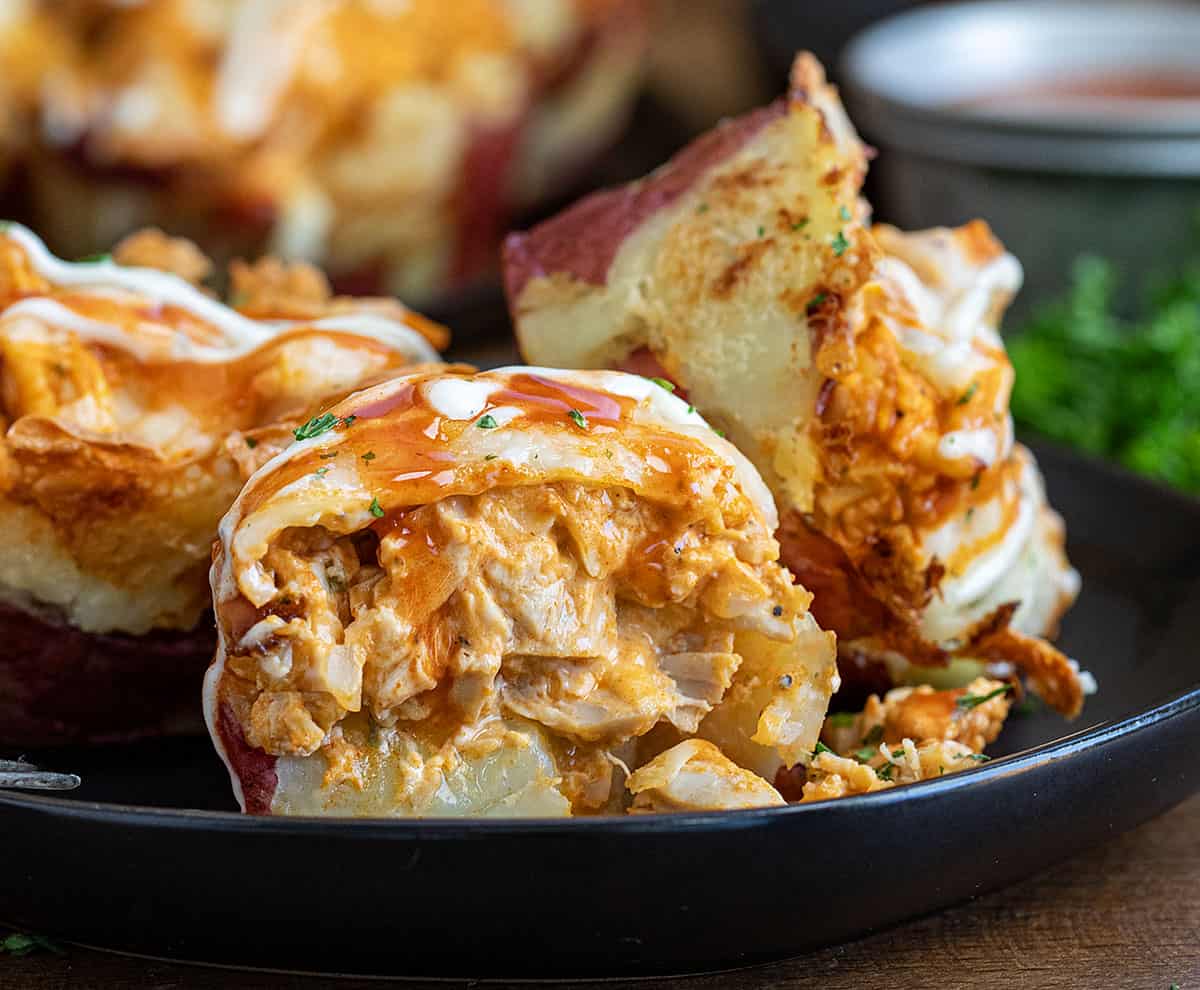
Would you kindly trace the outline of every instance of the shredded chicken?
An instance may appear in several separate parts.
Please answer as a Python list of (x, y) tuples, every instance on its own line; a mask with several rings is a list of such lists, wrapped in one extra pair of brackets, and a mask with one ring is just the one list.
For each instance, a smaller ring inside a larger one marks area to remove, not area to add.
[(928, 685), (897, 688), (888, 692), (882, 700), (876, 695), (870, 696), (862, 712), (848, 724), (839, 724), (839, 719), (827, 720), (822, 740), (839, 754), (845, 755), (861, 747), (865, 742), (897, 744), (907, 737), (922, 743), (932, 740), (958, 741), (978, 754), (998, 736), (1012, 704), (1007, 683), (979, 676), (963, 689), (936, 690)]
[[(246, 687), (248, 743), (276, 755), (311, 755), (349, 713), (368, 712), (376, 724), (445, 741), (499, 716), (518, 717), (542, 727), (572, 751), (570, 790), (584, 807), (598, 807), (608, 801), (613, 765), (605, 754), (663, 722), (689, 734), (725, 695), (743, 659), (733, 648), (737, 629), (785, 640), (808, 598), (772, 560), (773, 540), (762, 525), (731, 529), (700, 506), (671, 510), (624, 491), (557, 482), (447, 498), (407, 513), (374, 547), (371, 536), (333, 538), (321, 529), (292, 531), (269, 550), (265, 562), (280, 589), (267, 614), (245, 632), (225, 663)], [(342, 738), (330, 760), (352, 767)]]
[(893, 689), (882, 698), (871, 694), (861, 714), (847, 717), (832, 716), (822, 732), (823, 744), (809, 765), (803, 789), (803, 801), (821, 800), (871, 791), (968, 769), (986, 760), (981, 751), (997, 737), (1010, 709), (1010, 684), (980, 676), (963, 688), (938, 691), (928, 685)]

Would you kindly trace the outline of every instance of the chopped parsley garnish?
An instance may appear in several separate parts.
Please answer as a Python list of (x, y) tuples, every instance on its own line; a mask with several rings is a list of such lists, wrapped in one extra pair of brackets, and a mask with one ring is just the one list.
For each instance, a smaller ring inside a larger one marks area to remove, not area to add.
[(957, 401), (957, 405), (961, 406), (968, 404), (978, 391), (978, 382), (972, 382), (966, 391), (961, 395)]
[(971, 753), (965, 758), (978, 762), (985, 762), (990, 760), (990, 757), (984, 754), (979, 754)]
[(494, 417), (490, 414), (486, 414), (477, 421), (477, 427), (481, 429), (492, 429), (497, 428), (498, 424)]
[(361, 455), (361, 459), (368, 462), (376, 458), (376, 454), (372, 451), (369, 451)]
[(712, 427), (713, 432), (717, 435), (722, 438), (726, 438), (727, 435), (726, 432), (721, 429), (716, 427)]
[(895, 765), (889, 762), (882, 767), (876, 770), (876, 775), (881, 779), (887, 781), (892, 781)]
[(813, 756), (814, 758), (824, 753), (828, 753), (834, 755), (834, 751), (819, 741), (818, 741), (813, 751)]
[(847, 206), (843, 205), (839, 209), (839, 217), (844, 221), (850, 221), (852, 217), (851, 213)]
[(696, 411), (696, 406), (689, 404), (687, 411), (690, 414), (694, 414)]
[(844, 235), (843, 231), (839, 230), (833, 239), (831, 245), (835, 256), (840, 258), (851, 245)]
[(87, 255), (77, 259), (77, 263), (86, 264), (93, 264), (107, 262), (112, 260), (112, 254), (104, 252)]
[(245, 444), (249, 449), (253, 449), (257, 447), (259, 441), (252, 437), (245, 437)]
[(315, 477), (322, 478), (329, 472), (330, 468), (328, 466), (319, 468), (313, 473)]
[(762, 238), (765, 234), (765, 228), (762, 224), (757, 227), (757, 237)]
[(810, 315), (814, 312), (825, 302), (828, 297), (827, 293), (821, 292), (813, 296), (806, 305), (806, 314)]
[(880, 753), (877, 747), (865, 746), (857, 750), (853, 754), (855, 759), (861, 762), (868, 762)]
[(485, 455), (484, 460), (489, 461), (496, 459), (498, 455), (494, 453)]
[(978, 489), (980, 484), (981, 480), (982, 471), (975, 474), (972, 478), (971, 483), (971, 488), (973, 491)]
[(568, 412), (568, 416), (579, 429), (586, 431), (588, 428), (588, 422), (584, 414), (577, 409), (572, 408)]
[(708, 203), (701, 203), (697, 208), (697, 213), (702, 214), (707, 212), (710, 208)]
[(657, 377), (651, 377), (650, 381), (669, 392), (674, 392), (676, 388), (675, 384), (663, 378)]
[(334, 428), (340, 420), (331, 413), (326, 412), (312, 418), (300, 427), (293, 431), (295, 439), (299, 441), (311, 439), (321, 435)]
[(0, 939), (0, 952), (16, 957), (20, 957), (40, 951), (46, 951), (62, 955), (62, 949), (52, 940), (43, 936), (18, 933), (11, 933)]
[(857, 717), (854, 713), (848, 712), (839, 712), (828, 716), (829, 723), (835, 727), (842, 728), (852, 727)]
[(975, 695), (965, 694), (956, 699), (955, 705), (959, 708), (965, 710), (970, 710), (992, 699), (1005, 694), (1012, 690), (1012, 686), (1008, 684), (1004, 684), (984, 695)]
[(377, 497), (374, 497), (369, 507), (369, 511), (372, 516), (376, 518), (381, 518), (386, 514), (380, 505)]
[(340, 420), (345, 427), (349, 427), (357, 420), (358, 416), (352, 414)]
[(883, 728), (882, 724), (877, 724), (870, 729), (861, 741), (865, 745), (872, 746), (876, 746), (882, 741), (883, 735)]
[(791, 229), (794, 231), (799, 231), (808, 225), (810, 221), (808, 217), (791, 224)]

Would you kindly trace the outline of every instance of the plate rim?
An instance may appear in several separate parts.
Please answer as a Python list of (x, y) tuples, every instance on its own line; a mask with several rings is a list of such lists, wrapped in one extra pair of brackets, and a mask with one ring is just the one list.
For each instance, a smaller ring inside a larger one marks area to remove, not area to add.
[(795, 816), (848, 812), (869, 805), (898, 804), (922, 799), (933, 800), (966, 787), (979, 787), (1102, 748), (1200, 708), (1200, 681), (1122, 718), (1110, 719), (964, 771), (873, 792), (807, 803), (735, 811), (675, 812), (650, 815), (604, 815), (569, 818), (354, 818), (307, 816), (260, 816), (234, 812), (77, 800), (43, 795), (0, 791), (0, 811), (39, 812), (63, 818), (82, 818), (96, 822), (152, 829), (262, 835), (333, 833), (346, 838), (380, 838), (396, 840), (456, 840), (501, 835), (537, 835), (596, 832), (632, 835), (676, 831), (721, 831), (750, 829)]

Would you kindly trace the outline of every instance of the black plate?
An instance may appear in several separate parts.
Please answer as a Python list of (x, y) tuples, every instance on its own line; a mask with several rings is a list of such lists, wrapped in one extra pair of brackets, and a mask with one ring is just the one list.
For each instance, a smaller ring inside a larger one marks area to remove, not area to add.
[(84, 774), (84, 786), (66, 798), (0, 793), (0, 841), (6, 872), (0, 887), (0, 920), (48, 935), (138, 953), (240, 965), (335, 972), (481, 977), (646, 974), (722, 968), (792, 954), (860, 934), (1004, 885), (1161, 813), (1200, 787), (1195, 751), (1200, 732), (1200, 503), (1051, 447), (1040, 449), (1052, 497), (1068, 519), (1073, 559), (1084, 575), (1084, 594), (1065, 624), (1062, 643), (1099, 679), (1100, 689), (1073, 730), (1047, 711), (1012, 717), (999, 743), (1004, 758), (965, 773), (837, 802), (740, 813), (543, 822), (343, 822), (244, 818), (234, 813), (223, 772), (205, 745), (193, 740), (82, 752), (38, 753), (39, 763)]

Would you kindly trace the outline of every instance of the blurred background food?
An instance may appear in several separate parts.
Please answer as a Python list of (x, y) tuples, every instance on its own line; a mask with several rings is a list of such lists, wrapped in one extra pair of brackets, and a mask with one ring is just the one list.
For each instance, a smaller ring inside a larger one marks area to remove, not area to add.
[(347, 290), (393, 292), (420, 303), (472, 285), (492, 269), (496, 241), (516, 214), (553, 193), (565, 191), (584, 166), (619, 134), (638, 88), (646, 31), (642, 0), (120, 0), (6, 0), (0, 20), (6, 62), (19, 67), (7, 89), (10, 175), (17, 209), (58, 251), (75, 256), (96, 251), (137, 227), (152, 224), (195, 238), (218, 255), (271, 252), (318, 262)]
[(826, 64), (863, 136), (878, 149), (865, 190), (880, 220), (913, 230), (984, 217), (1025, 267), (1025, 285), (1007, 322), (1019, 375), (1012, 409), (1021, 425), (1190, 488), (1200, 484), (1200, 405), (1189, 378), (1200, 189), (1200, 4), (1192, 0), (981, 0), (977, 2), (737, 0), (3, 0), (0, 4), (0, 175), (6, 214), (34, 225), (61, 254), (87, 256), (146, 223), (191, 236), (217, 257), (271, 252), (317, 261), (344, 291), (392, 292), (452, 322), (458, 342), (492, 341), (483, 359), (511, 357), (506, 315), (494, 281), (497, 239), (508, 226), (524, 227), (589, 189), (640, 176), (720, 118), (760, 105), (782, 90), (794, 51), (809, 48)]

